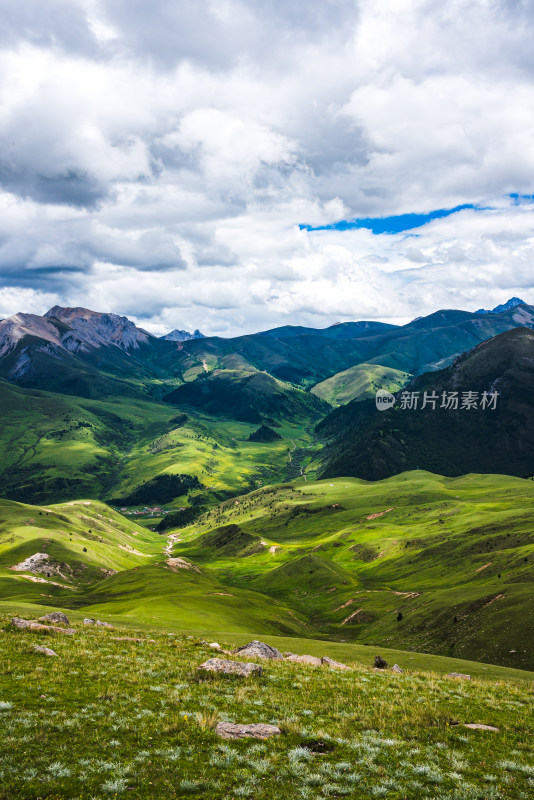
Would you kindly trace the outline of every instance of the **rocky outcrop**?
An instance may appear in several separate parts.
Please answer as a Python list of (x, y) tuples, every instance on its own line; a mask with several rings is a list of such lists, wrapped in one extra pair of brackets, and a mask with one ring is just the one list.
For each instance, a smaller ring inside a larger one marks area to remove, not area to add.
[(316, 657), (309, 655), (298, 655), (293, 653), (289, 653), (285, 658), (286, 661), (288, 661), (300, 664), (315, 666), (321, 666), (322, 662), (321, 658)]
[(100, 627), (104, 627), (112, 629), (114, 627), (110, 623), (101, 621), (97, 619), (87, 618), (86, 617), (83, 621), (84, 626), (85, 625), (92, 625)]
[(42, 646), (37, 645), (33, 647), (33, 652), (49, 657), (57, 657), (58, 655), (56, 652), (49, 648)]
[(326, 666), (332, 669), (345, 670), (351, 669), (350, 667), (340, 662), (338, 662), (326, 656), (321, 658), (321, 663)]
[(70, 624), (68, 617), (62, 612), (56, 611), (48, 614), (39, 618), (39, 621), (50, 622), (60, 625), (65, 625), (69, 626)]
[(261, 723), (239, 724), (224, 722), (219, 722), (216, 727), (216, 732), (221, 738), (228, 739), (250, 738), (261, 739), (265, 739), (271, 736), (281, 734), (281, 730), (278, 726)]
[(12, 622), (13, 626), (20, 629), (36, 632), (53, 633), (72, 635), (77, 632), (71, 628), (66, 628), (43, 624), (39, 622), (31, 620), (25, 620), (21, 618), (13, 617)]
[(263, 670), (260, 665), (248, 662), (239, 662), (215, 658), (210, 658), (199, 666), (198, 670), (210, 673), (218, 673), (228, 675), (234, 675), (242, 677), (248, 677), (252, 675), (261, 675)]
[(255, 640), (241, 647), (234, 651), (234, 654), (248, 657), (252, 657), (271, 660), (272, 659), (281, 660), (283, 657), (281, 653), (275, 648), (267, 644), (257, 640)]
[(471, 680), (471, 676), (468, 674), (464, 674), (455, 672), (451, 672), (446, 675), (446, 677), (454, 678), (459, 679)]

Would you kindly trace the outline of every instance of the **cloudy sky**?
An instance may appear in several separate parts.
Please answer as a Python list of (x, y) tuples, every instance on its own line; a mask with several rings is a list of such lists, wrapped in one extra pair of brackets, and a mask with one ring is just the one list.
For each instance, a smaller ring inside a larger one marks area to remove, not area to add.
[(0, 318), (21, 310), (42, 313), (55, 303), (126, 314), (157, 334), (178, 327), (231, 336), (288, 323), (325, 326), (341, 319), (407, 320), (443, 307), (471, 309), (491, 307), (515, 294), (534, 304), (534, 6), (528, 0), (152, 0), (3, 0), (0, 7)]

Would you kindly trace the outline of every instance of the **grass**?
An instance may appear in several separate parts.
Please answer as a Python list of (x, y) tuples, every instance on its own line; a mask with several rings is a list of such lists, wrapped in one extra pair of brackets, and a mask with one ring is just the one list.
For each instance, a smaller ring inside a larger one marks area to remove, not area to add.
[[(165, 472), (195, 474), (205, 486), (208, 502), (214, 503), (213, 492), (240, 493), (246, 488), (286, 479), (289, 462), (288, 451), (295, 446), (308, 446), (311, 442), (312, 419), (303, 418), (296, 422), (281, 418), (277, 429), (283, 439), (267, 444), (249, 442), (248, 438), (259, 425), (210, 416), (200, 411), (188, 409), (185, 423), (181, 411), (163, 402), (120, 396), (98, 400), (81, 398), (22, 388), (1, 382), (0, 409), (4, 422), (0, 435), (2, 495), (11, 499), (33, 503), (59, 502), (84, 496), (101, 499), (125, 496), (138, 486)], [(176, 497), (173, 506), (187, 505), (187, 497)]]
[[(88, 616), (106, 615), (115, 621), (166, 627), (169, 631), (213, 631), (245, 636), (266, 635), (335, 642), (337, 646), (374, 646), (533, 670), (534, 605), (531, 594), (533, 482), (500, 476), (469, 476), (454, 480), (417, 471), (376, 483), (348, 479), (269, 486), (212, 508), (188, 527), (162, 536), (91, 500), (38, 507), (4, 501), (0, 505), (0, 590), (3, 603), (12, 608), (19, 604), (62, 606)], [(36, 553), (47, 553), (52, 570), (42, 569), (38, 575), (10, 569)], [(167, 536), (172, 536), (172, 555), (181, 560), (168, 563)]]
[[(529, 643), (534, 629), (534, 606), (531, 589), (534, 540), (532, 532), (534, 483), (506, 476), (472, 475), (451, 479), (416, 471), (375, 483), (349, 478), (269, 487), (212, 509), (183, 532), (174, 552), (214, 572), (227, 586), (246, 586), (289, 605), (308, 620), (313, 629), (337, 639), (406, 648), (533, 669), (534, 653)], [(228, 525), (237, 525), (235, 537), (253, 536), (255, 544), (236, 557), (227, 547), (213, 547), (210, 531), (225, 531)]]
[[(402, 675), (372, 671), (372, 649), (365, 665), (357, 663), (346, 673), (282, 662), (264, 662), (264, 676), (242, 682), (225, 678), (197, 679), (196, 667), (214, 653), (198, 639), (145, 629), (96, 630), (77, 626), (74, 637), (44, 636), (14, 630), (5, 617), (0, 632), (0, 655), (4, 669), (0, 678), (0, 799), (5, 800), (68, 800), (117, 797), (145, 799), (194, 796), (225, 800), (244, 797), (266, 800), (275, 796), (311, 800), (333, 797), (456, 800), (530, 798), (534, 787), (533, 682), (506, 679), (460, 681), (410, 669)], [(266, 741), (221, 742), (213, 730), (218, 720), (277, 723), (284, 733)], [(33, 653), (35, 643), (53, 647), (59, 658), (47, 658)], [(467, 721), (498, 726), (499, 733), (466, 729)], [(142, 642), (116, 641), (112, 636), (136, 635)], [(219, 643), (229, 649), (239, 642), (233, 636)]]
[(386, 367), (379, 364), (371, 364), (361, 363), (336, 374), (312, 387), (311, 392), (335, 407), (348, 403), (354, 399), (374, 398), (377, 389), (384, 389), (394, 393), (407, 384), (411, 377), (410, 373), (390, 367)]

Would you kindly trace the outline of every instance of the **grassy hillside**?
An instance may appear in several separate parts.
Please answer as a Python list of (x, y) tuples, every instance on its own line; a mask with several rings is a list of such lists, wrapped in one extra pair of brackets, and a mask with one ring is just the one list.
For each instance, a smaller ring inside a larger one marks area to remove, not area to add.
[[(169, 636), (167, 632), (128, 629), (98, 630), (75, 625), (75, 636), (44, 636), (15, 630), (4, 616), (0, 633), (0, 658), (4, 666), (0, 680), (0, 718), (1, 800), (131, 797), (140, 800), (192, 797), (270, 799), (274, 797), (315, 800), (327, 797), (457, 800), (514, 800), (531, 795), (534, 770), (532, 682), (515, 682), (511, 673), (489, 680), (460, 681), (410, 669), (399, 675), (370, 668), (374, 651), (369, 649), (365, 666), (350, 660), (351, 670), (342, 672), (281, 661), (264, 663), (264, 674), (256, 679), (198, 678), (196, 668), (214, 653), (197, 638)], [(277, 724), (283, 733), (265, 741), (243, 740), (224, 742), (214, 732), (218, 721)], [(34, 652), (35, 643), (53, 647), (58, 656), (46, 658)], [(472, 730), (464, 725), (476, 723), (494, 726), (498, 731)], [(220, 644), (229, 651), (238, 641), (226, 636)]]
[(312, 628), (338, 640), (365, 642), (534, 668), (534, 651), (529, 643), (534, 632), (534, 606), (532, 588), (534, 556), (533, 517), (534, 482), (502, 476), (470, 475), (451, 480), (417, 470), (375, 484), (348, 478), (266, 488), (209, 511), (183, 532), (174, 552), (217, 574), (227, 585), (248, 587), (285, 603), (307, 619)]
[[(481, 344), (455, 361), (449, 368), (433, 373), (428, 373), (415, 378), (405, 390), (418, 396), (418, 408), (412, 409), (402, 408), (402, 394), (393, 407), (384, 412), (377, 411), (373, 402), (353, 403), (336, 410), (317, 427), (318, 433), (328, 443), (322, 455), (324, 465), (322, 476), (349, 475), (375, 480), (417, 467), (448, 475), (459, 475), (471, 472), (504, 473), (523, 477), (534, 474), (534, 332), (527, 328), (518, 328), (504, 333)], [(495, 409), (481, 407), (482, 394), (496, 392), (498, 396)], [(459, 401), (457, 410), (442, 407), (442, 398), (456, 391)], [(461, 408), (464, 393), (472, 392), (478, 401), (475, 408)], [(430, 402), (423, 408), (424, 394), (435, 399), (435, 409)]]
[(357, 365), (339, 373), (317, 384), (311, 389), (312, 393), (324, 400), (334, 407), (346, 404), (356, 399), (374, 398), (377, 389), (384, 389), (393, 393), (406, 385), (412, 376), (408, 373), (388, 367), (384, 367), (378, 364), (364, 364)]
[[(165, 403), (120, 396), (98, 401), (22, 388), (0, 381), (0, 409), (4, 423), (0, 432), (0, 448), (2, 452), (1, 492), (4, 497), (24, 502), (57, 502), (82, 496), (104, 499), (125, 496), (162, 474), (188, 474), (196, 476), (208, 494), (225, 492), (238, 493), (248, 486), (285, 479), (290, 464), (289, 451), (297, 445), (308, 446), (312, 440), (311, 432), (318, 415), (293, 420), (283, 419), (275, 423), (280, 439), (268, 443), (248, 440), (258, 427), (257, 423), (214, 417), (197, 410), (187, 409), (187, 414)], [(175, 497), (170, 505), (185, 505), (188, 501), (186, 495)]]
[[(534, 482), (502, 476), (471, 475), (453, 480), (418, 471), (373, 484), (352, 478), (270, 486), (207, 509), (192, 525), (162, 535), (137, 525), (93, 500), (38, 507), (2, 501), (0, 523), (0, 586), (3, 602), (63, 606), (86, 613), (153, 624), (177, 625), (177, 629), (282, 634), (406, 649), (533, 669), (534, 600), (532, 595)], [(42, 553), (49, 559), (38, 570), (26, 559)], [(19, 572), (11, 568), (18, 564), (27, 565)]]

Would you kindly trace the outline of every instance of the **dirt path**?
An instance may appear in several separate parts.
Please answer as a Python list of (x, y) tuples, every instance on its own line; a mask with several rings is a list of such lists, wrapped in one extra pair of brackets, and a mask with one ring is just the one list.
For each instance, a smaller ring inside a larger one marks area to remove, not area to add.
[(167, 558), (171, 558), (173, 546), (180, 540), (180, 533), (174, 533), (169, 535), (167, 539), (167, 543), (164, 548), (164, 553)]

